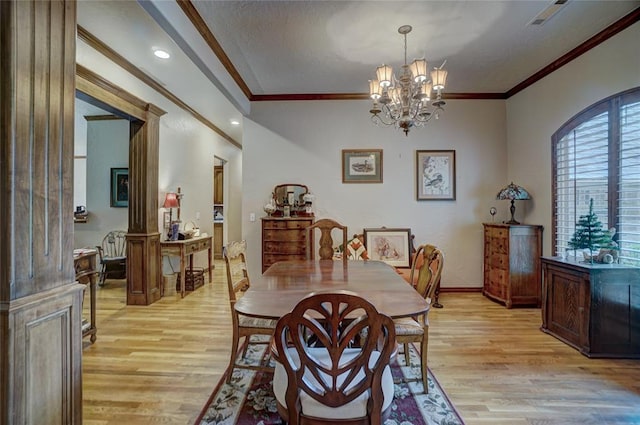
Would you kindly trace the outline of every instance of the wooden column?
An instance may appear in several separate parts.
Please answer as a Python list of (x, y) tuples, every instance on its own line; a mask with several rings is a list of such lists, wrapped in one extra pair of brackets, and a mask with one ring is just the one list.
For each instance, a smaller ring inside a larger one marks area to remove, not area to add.
[(81, 306), (83, 286), (76, 283), (73, 265), (73, 162), (76, 6), (74, 1), (0, 1), (0, 235), (0, 374), (0, 424), (82, 424), (81, 337)]
[(127, 305), (149, 305), (162, 297), (162, 281), (160, 247), (160, 235), (158, 231), (158, 190), (159, 134), (159, 117), (163, 112), (156, 108), (150, 107), (146, 115), (146, 121), (132, 124), (129, 153), (130, 181), (134, 184), (130, 186), (129, 231), (127, 238)]

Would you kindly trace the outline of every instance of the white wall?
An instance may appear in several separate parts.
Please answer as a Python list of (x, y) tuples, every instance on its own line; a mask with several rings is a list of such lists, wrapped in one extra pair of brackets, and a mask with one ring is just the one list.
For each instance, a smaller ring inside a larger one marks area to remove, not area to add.
[[(478, 287), (482, 285), (482, 222), (490, 220), (489, 210), (492, 205), (498, 207), (500, 220), (507, 218), (509, 204), (495, 200), (496, 191), (507, 184), (505, 101), (449, 101), (440, 119), (430, 123), (424, 128), (413, 129), (407, 138), (401, 131), (390, 128), (378, 128), (369, 120), (369, 101), (253, 102), (251, 120), (245, 120), (243, 143), (243, 231), (250, 247), (249, 258), (251, 275), (261, 274), (261, 221), (249, 222), (249, 214), (254, 212), (258, 218), (264, 215), (262, 208), (269, 198), (274, 186), (283, 183), (301, 183), (307, 185), (316, 198), (314, 207), (316, 218), (331, 217), (348, 226), (350, 234), (361, 233), (364, 227), (409, 227), (416, 236), (416, 245), (427, 242), (436, 244), (443, 249), (447, 260), (442, 282), (443, 287)], [(456, 201), (416, 201), (416, 150), (440, 149), (456, 151)], [(343, 184), (341, 174), (341, 149), (383, 149), (383, 184)]]
[(552, 223), (551, 162), (551, 137), (564, 123), (584, 109), (602, 99), (640, 84), (640, 24), (636, 24), (610, 39), (531, 86), (507, 100), (508, 177), (527, 188), (532, 195), (533, 201), (519, 203), (528, 208), (527, 221), (544, 226), (544, 255), (553, 255), (551, 227)]
[(86, 204), (89, 214), (87, 223), (74, 223), (74, 244), (75, 248), (100, 245), (104, 236), (111, 230), (128, 230), (128, 208), (116, 208), (110, 206), (111, 168), (128, 168), (129, 130), (129, 122), (123, 119), (111, 120), (86, 121), (82, 118), (85, 122), (87, 147)]
[[(229, 170), (229, 188), (237, 194), (241, 184), (242, 156), (240, 150), (231, 144), (191, 115), (128, 73), (82, 41), (78, 39), (76, 55), (77, 62), (146, 102), (152, 103), (167, 112), (160, 120), (159, 172), (158, 197), (158, 231), (162, 232), (162, 216), (164, 209), (160, 208), (167, 191), (176, 191), (179, 186), (184, 194), (181, 211), (181, 216), (183, 223), (196, 219), (196, 213), (200, 213), (199, 225), (202, 231), (212, 235), (213, 173), (214, 156), (224, 159)], [(239, 234), (240, 218), (239, 214), (241, 201), (238, 196), (230, 196), (224, 207), (230, 211), (225, 218), (230, 234), (235, 235)], [(195, 255), (195, 265), (200, 266), (206, 265), (206, 253), (202, 252)], [(165, 261), (164, 273), (170, 273), (171, 269)], [(171, 259), (174, 270), (179, 264), (177, 259)]]

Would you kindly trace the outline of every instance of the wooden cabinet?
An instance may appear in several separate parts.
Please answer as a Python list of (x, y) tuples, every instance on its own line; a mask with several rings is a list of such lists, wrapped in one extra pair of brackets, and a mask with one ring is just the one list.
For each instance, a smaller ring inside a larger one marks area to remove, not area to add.
[(222, 259), (223, 241), (223, 223), (214, 223), (213, 246), (213, 252), (214, 258), (218, 259)]
[(527, 305), (541, 307), (541, 290), (540, 257), (542, 253), (542, 226), (536, 225), (519, 225), (484, 223), (484, 279), (483, 294), (490, 298), (504, 303), (507, 308), (517, 305)]
[(311, 242), (307, 242), (306, 228), (312, 224), (314, 220), (313, 217), (296, 217), (288, 218), (262, 217), (262, 272), (266, 271), (271, 265), (279, 261), (292, 260), (302, 260), (306, 259), (307, 248), (308, 244), (313, 245), (313, 233), (310, 234)]
[(607, 357), (640, 358), (640, 269), (633, 267), (616, 264), (589, 264), (549, 257), (543, 257), (541, 261), (543, 274), (542, 330), (556, 337), (589, 357)]
[(224, 166), (214, 166), (214, 197), (213, 201), (214, 205), (221, 205), (224, 203), (223, 192), (223, 182), (224, 184), (223, 174)]

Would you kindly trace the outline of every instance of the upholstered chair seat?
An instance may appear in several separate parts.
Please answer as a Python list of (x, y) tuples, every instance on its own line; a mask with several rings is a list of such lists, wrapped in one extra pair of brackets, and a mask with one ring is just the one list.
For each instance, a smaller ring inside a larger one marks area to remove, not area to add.
[[(367, 405), (369, 398), (369, 393), (363, 393), (356, 399), (342, 406), (334, 408), (322, 404), (304, 392), (300, 392), (301, 413), (305, 416), (320, 417), (327, 419), (346, 419), (359, 418), (367, 415)], [(282, 364), (277, 362), (274, 372), (273, 385), (274, 393), (279, 404), (286, 405), (285, 396), (288, 384), (286, 371)], [(388, 364), (382, 374), (382, 387), (384, 398), (381, 410), (385, 411), (393, 401), (394, 391), (394, 383)], [(309, 348), (307, 352), (320, 363), (330, 368), (329, 353), (325, 348)], [(358, 355), (362, 351), (358, 349), (346, 349), (340, 359), (340, 364), (344, 364)], [(295, 348), (288, 348), (289, 354), (296, 365), (300, 368), (300, 361)], [(303, 379), (308, 380), (311, 386), (317, 384), (316, 378), (307, 370), (304, 375)], [(380, 353), (374, 350), (371, 355), (369, 365), (373, 367)], [(361, 371), (356, 377), (356, 381), (363, 379), (364, 375)], [(325, 385), (329, 384), (329, 376), (324, 374)], [(344, 382), (344, 377), (338, 379), (338, 387)]]

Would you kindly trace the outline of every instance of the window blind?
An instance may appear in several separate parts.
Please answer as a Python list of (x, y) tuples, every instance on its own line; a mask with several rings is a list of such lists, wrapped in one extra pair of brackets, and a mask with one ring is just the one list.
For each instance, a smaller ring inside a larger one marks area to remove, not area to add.
[(556, 147), (556, 170), (555, 174), (556, 184), (555, 204), (556, 218), (556, 255), (569, 248), (568, 243), (575, 231), (575, 226), (581, 215), (588, 214), (590, 199), (594, 198), (594, 211), (604, 226), (608, 226), (607, 208), (608, 204), (608, 171), (609, 156), (608, 149), (609, 127), (609, 112), (604, 112), (579, 125), (567, 132), (565, 136), (560, 139)]
[(622, 104), (620, 108), (620, 162), (618, 184), (619, 201), (618, 205), (619, 229), (618, 241), (621, 261), (629, 264), (640, 265), (640, 100), (626, 104)]
[(594, 200), (594, 211), (605, 229), (615, 227), (617, 232), (614, 239), (618, 244), (621, 263), (640, 267), (640, 88), (636, 88), (603, 100), (575, 116), (553, 136), (553, 187), (555, 255), (560, 254), (568, 248), (568, 244), (576, 230), (576, 225), (581, 215), (588, 214), (590, 198)]

